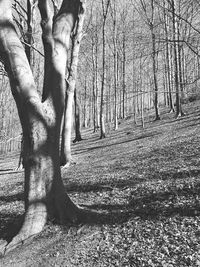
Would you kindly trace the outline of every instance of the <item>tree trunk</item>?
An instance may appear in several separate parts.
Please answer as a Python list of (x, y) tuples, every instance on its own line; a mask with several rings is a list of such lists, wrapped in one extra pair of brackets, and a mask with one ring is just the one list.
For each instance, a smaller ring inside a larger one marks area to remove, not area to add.
[(71, 160), (71, 141), (72, 121), (72, 114), (73, 106), (74, 92), (74, 88), (73, 88), (70, 90), (67, 89), (65, 99), (65, 105), (63, 123), (62, 134), (61, 147), (60, 162), (61, 166), (69, 167)]
[[(77, 10), (79, 10), (76, 26), (75, 26), (72, 38), (72, 45), (71, 62), (70, 64), (68, 77), (67, 84), (67, 95), (65, 103), (64, 118), (63, 128), (62, 132), (61, 153), (60, 158), (61, 166), (69, 166), (71, 159), (71, 141), (72, 119), (72, 111), (74, 94), (77, 76), (78, 59), (82, 34), (83, 25), (85, 14), (85, 8), (84, 3), (80, 3), (80, 4)], [(75, 7), (77, 4), (76, 2)]]
[(152, 44), (152, 62), (153, 70), (154, 88), (154, 98), (155, 116), (155, 120), (160, 120), (160, 117), (158, 107), (158, 87), (157, 76), (156, 59), (156, 43), (154, 29), (154, 0), (151, 0), (152, 12), (152, 19), (150, 27), (151, 32)]
[(110, 0), (107, 0), (106, 6), (105, 7), (104, 0), (102, 0), (103, 21), (102, 32), (102, 39), (103, 37), (102, 44), (102, 67), (103, 71), (102, 76), (101, 91), (101, 95), (100, 114), (100, 139), (104, 138), (106, 137), (105, 130), (105, 109), (104, 93), (105, 87), (105, 72), (106, 48), (105, 32), (106, 22), (108, 10), (110, 4)]
[(100, 112), (100, 139), (104, 138), (106, 137), (105, 132), (105, 113), (104, 108), (105, 104), (104, 97), (105, 79), (105, 47), (106, 46), (105, 39), (105, 22), (103, 22), (103, 56), (102, 54), (103, 60), (102, 67), (103, 71), (102, 78), (101, 91), (101, 95)]
[(117, 30), (116, 9), (116, 5), (115, 0), (114, 1), (113, 6), (114, 4), (113, 13), (113, 36), (114, 56), (114, 63), (113, 61), (114, 67), (114, 129), (117, 130), (118, 130), (118, 103), (117, 94), (118, 88), (117, 83), (118, 85), (117, 68)]
[(169, 19), (167, 17), (165, 7), (165, 1), (163, 1), (164, 5), (164, 27), (165, 31), (166, 45), (166, 69), (167, 73), (166, 78), (167, 78), (168, 94), (169, 105), (170, 113), (174, 112), (174, 107), (173, 103), (172, 94), (171, 77), (170, 72), (171, 71), (173, 70), (170, 70), (170, 55), (169, 38)]
[(176, 116), (179, 117), (183, 115), (184, 115), (182, 111), (180, 95), (179, 84), (179, 74), (178, 57), (178, 49), (177, 45), (178, 35), (178, 24), (176, 14), (175, 16), (176, 8), (175, 3), (177, 3), (173, 0), (172, 1), (172, 12), (173, 36), (174, 60), (174, 75), (175, 79), (176, 95)]
[(54, 51), (52, 51), (52, 61), (51, 72), (53, 75), (52, 84), (49, 90), (49, 96), (43, 104), (37, 91), (30, 66), (23, 47), (14, 28), (14, 24), (12, 18), (12, 1), (6, 0), (0, 1), (0, 55), (10, 79), (11, 88), (17, 107), (23, 131), (24, 141), (25, 188), (25, 214), (23, 224), (18, 234), (14, 237), (10, 243), (6, 243), (2, 249), (4, 254), (9, 251), (20, 245), (30, 238), (42, 231), (48, 217), (64, 222), (69, 221), (73, 222), (78, 220), (78, 209), (69, 198), (65, 192), (61, 176), (59, 154), (59, 141), (61, 120), (64, 106), (65, 82), (65, 73), (70, 34), (75, 22), (78, 6), (72, 4), (71, 0), (63, 2), (60, 10), (55, 19), (53, 29)]
[(124, 119), (126, 115), (125, 110), (125, 97), (127, 93), (126, 92), (126, 46), (125, 41), (126, 43), (125, 36), (125, 29), (123, 29), (123, 46), (122, 44), (123, 49), (123, 53), (122, 70), (122, 89), (123, 94), (122, 99), (123, 103), (122, 108), (122, 113), (123, 119)]
[(96, 116), (96, 97), (95, 82), (96, 77), (95, 64), (95, 55), (94, 46), (95, 44), (92, 40), (92, 65), (93, 69), (92, 78), (92, 87), (93, 93), (92, 91), (93, 97), (93, 132), (95, 133), (97, 129)]
[[(31, 49), (33, 38), (33, 20), (35, 8), (36, 0), (27, 0), (27, 21), (26, 19), (27, 29), (26, 33), (24, 36), (25, 48), (25, 52), (28, 60), (31, 67), (32, 69), (32, 47)], [(23, 154), (23, 143), (24, 145), (23, 138), (23, 134), (22, 137), (21, 144), (21, 148), (18, 165), (17, 169), (23, 169), (24, 167)]]
[(74, 96), (75, 112), (75, 140), (74, 138), (73, 143), (79, 142), (82, 141), (81, 132), (81, 120), (80, 116), (81, 108), (79, 100), (77, 96), (77, 89), (75, 89)]

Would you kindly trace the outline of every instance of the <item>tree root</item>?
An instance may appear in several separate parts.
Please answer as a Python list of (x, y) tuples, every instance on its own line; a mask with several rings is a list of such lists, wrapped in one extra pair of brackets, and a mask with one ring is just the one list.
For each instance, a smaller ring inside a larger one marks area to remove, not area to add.
[(9, 252), (22, 245), (26, 243), (31, 241), (34, 237), (42, 231), (46, 223), (47, 219), (47, 215), (46, 206), (42, 203), (32, 203), (34, 204), (30, 205), (26, 213), (25, 214), (24, 221), (20, 230), (18, 234), (12, 238), (13, 239), (9, 242), (5, 240), (0, 240), (0, 255), (3, 256)]
[[(44, 214), (41, 214), (46, 211), (40, 210), (40, 214), (35, 210), (33, 209), (31, 214), (26, 214), (24, 222), (21, 229), (17, 235), (13, 237), (13, 239), (9, 242), (0, 238), (0, 257), (5, 256), (9, 252), (16, 248), (28, 243), (43, 230), (46, 222)], [(124, 217), (124, 214), (118, 212), (117, 214), (109, 211), (97, 211), (97, 210), (80, 207), (73, 204), (75, 208), (73, 216), (70, 210), (70, 205), (66, 208), (68, 209), (64, 211), (66, 218), (68, 217), (68, 221), (61, 219), (60, 223), (65, 224), (70, 222), (70, 225), (76, 224), (88, 224), (93, 223), (91, 224), (99, 223), (112, 222), (112, 223), (116, 221), (116, 216), (119, 217), (119, 216)], [(74, 217), (74, 220), (70, 220), (70, 217)]]

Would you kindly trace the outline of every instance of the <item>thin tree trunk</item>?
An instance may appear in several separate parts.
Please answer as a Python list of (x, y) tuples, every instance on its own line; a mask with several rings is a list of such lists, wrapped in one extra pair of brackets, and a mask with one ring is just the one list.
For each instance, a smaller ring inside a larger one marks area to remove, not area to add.
[(79, 100), (77, 96), (77, 89), (75, 89), (74, 96), (75, 112), (75, 140), (74, 138), (73, 143), (79, 142), (83, 140), (81, 136), (81, 117), (80, 119), (81, 112), (81, 108)]
[(178, 60), (178, 50), (177, 46), (178, 34), (178, 26), (177, 17), (175, 16), (176, 8), (175, 3), (177, 3), (173, 0), (172, 1), (172, 7), (173, 29), (173, 37), (174, 55), (174, 75), (175, 79), (176, 95), (176, 116), (179, 117), (183, 115), (184, 115), (182, 111), (180, 95), (179, 88), (179, 77)]
[(122, 115), (123, 119), (124, 119), (126, 115), (125, 112), (125, 97), (127, 93), (126, 92), (126, 53), (125, 38), (125, 31), (123, 28), (123, 54), (122, 69), (122, 88), (123, 92), (122, 101), (123, 101), (122, 108)]
[(165, 23), (164, 25), (165, 29), (166, 47), (166, 64), (167, 76), (166, 74), (168, 89), (168, 96), (170, 113), (173, 112), (174, 112), (174, 107), (172, 98), (172, 94), (171, 79), (170, 71), (173, 71), (171, 70), (170, 69), (170, 53), (169, 40), (169, 32), (168, 34), (169, 28), (169, 19), (167, 17), (165, 9), (165, 0), (164, 3), (164, 19)]
[(104, 112), (105, 106), (104, 96), (105, 84), (105, 71), (106, 63), (105, 65), (106, 55), (106, 44), (105, 35), (106, 31), (105, 31), (107, 15), (109, 6), (110, 4), (110, 0), (107, 0), (106, 6), (105, 7), (104, 0), (102, 0), (103, 19), (102, 34), (102, 67), (103, 71), (102, 75), (101, 92), (101, 96), (100, 115), (100, 139), (104, 138), (106, 137), (105, 130), (105, 110)]
[(96, 97), (95, 82), (96, 77), (95, 68), (95, 54), (94, 47), (95, 43), (92, 42), (92, 60), (93, 72), (92, 81), (93, 97), (93, 128), (94, 128), (93, 132), (95, 133), (97, 129), (96, 116)]
[(114, 1), (113, 3), (114, 7), (113, 13), (114, 11), (113, 18), (113, 36), (114, 56), (114, 63), (113, 61), (114, 67), (113, 65), (114, 69), (114, 129), (117, 130), (118, 130), (118, 106), (117, 92), (118, 90), (117, 85), (118, 81), (117, 68), (117, 30), (116, 9), (116, 5), (115, 0)]
[[(82, 37), (82, 32), (85, 14), (85, 5), (83, 2), (79, 7), (79, 12), (76, 26), (73, 33), (72, 40), (72, 51), (71, 60), (67, 82), (67, 95), (65, 103), (66, 107), (65, 106), (64, 117), (64, 121), (62, 133), (61, 152), (60, 158), (61, 166), (66, 166), (66, 167), (70, 164), (71, 158), (71, 142), (72, 120), (72, 113), (74, 94), (77, 76), (78, 59), (80, 47), (80, 45)], [(76, 2), (75, 7), (77, 4)]]
[(154, 88), (154, 98), (155, 116), (155, 120), (160, 120), (160, 117), (158, 107), (158, 86), (157, 75), (156, 58), (156, 43), (154, 29), (154, 0), (151, 0), (152, 14), (152, 19), (150, 27), (151, 32), (152, 44), (152, 62), (153, 70)]

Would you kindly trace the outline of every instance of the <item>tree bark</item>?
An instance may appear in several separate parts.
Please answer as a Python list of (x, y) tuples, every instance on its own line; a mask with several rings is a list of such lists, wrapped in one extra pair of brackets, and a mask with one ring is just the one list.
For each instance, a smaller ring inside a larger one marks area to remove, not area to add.
[(67, 82), (66, 98), (65, 105), (64, 116), (64, 120), (62, 134), (61, 150), (61, 154), (60, 158), (61, 166), (66, 166), (66, 167), (70, 164), (71, 158), (71, 142), (72, 120), (72, 113), (74, 94), (77, 76), (78, 59), (80, 47), (80, 45), (82, 37), (82, 32), (85, 14), (85, 1), (80, 2), (75, 4), (77, 11), (77, 19), (72, 38), (72, 51), (71, 60)]
[(166, 69), (167, 73), (166, 77), (167, 81), (168, 90), (169, 108), (170, 108), (169, 112), (171, 113), (174, 112), (174, 108), (172, 96), (171, 76), (170, 73), (173, 70), (170, 70), (170, 55), (169, 38), (169, 18), (167, 18), (167, 16), (165, 8), (165, 1), (163, 1), (164, 5), (164, 27), (165, 31), (166, 45)]
[(103, 37), (102, 46), (102, 69), (103, 73), (102, 74), (101, 93), (101, 97), (100, 112), (100, 139), (104, 138), (106, 137), (105, 130), (105, 110), (104, 112), (105, 106), (104, 96), (105, 84), (105, 69), (106, 51), (106, 47), (105, 32), (106, 22), (108, 10), (110, 4), (110, 0), (107, 0), (106, 6), (105, 7), (104, 0), (102, 0), (103, 21), (102, 32), (102, 39)]
[(77, 96), (77, 89), (75, 89), (74, 96), (75, 113), (75, 140), (74, 138), (73, 143), (79, 142), (83, 140), (81, 136), (81, 120), (80, 116), (81, 108), (79, 100)]
[(184, 114), (182, 111), (181, 101), (180, 94), (179, 74), (178, 57), (178, 48), (177, 44), (178, 36), (178, 24), (176, 14), (175, 16), (176, 10), (176, 1), (172, 0), (172, 17), (173, 35), (173, 41), (174, 59), (174, 76), (175, 80), (176, 96), (176, 116), (177, 118), (184, 115)]
[(158, 107), (158, 85), (157, 76), (156, 59), (156, 43), (154, 29), (154, 0), (151, 0), (152, 16), (150, 24), (150, 28), (152, 41), (152, 64), (153, 70), (154, 88), (154, 98), (155, 116), (155, 120), (160, 120), (160, 117)]
[(76, 19), (77, 10), (73, 0), (63, 1), (61, 8), (56, 17), (54, 22), (53, 31), (54, 49), (52, 53), (52, 73), (53, 75), (52, 84), (49, 90), (49, 96), (44, 103), (42, 103), (35, 84), (30, 66), (23, 47), (16, 33), (12, 17), (12, 1), (6, 0), (0, 1), (0, 57), (4, 64), (10, 80), (11, 88), (17, 107), (23, 131), (24, 141), (25, 188), (25, 212), (24, 221), (18, 234), (12, 239), (10, 243), (5, 243), (2, 253), (5, 253), (24, 243), (28, 239), (39, 233), (43, 229), (48, 217), (59, 221), (63, 223), (69, 220), (73, 222), (78, 220), (78, 209), (69, 198), (65, 192), (64, 186), (61, 177), (59, 154), (59, 141), (61, 120), (64, 106), (65, 82), (65, 73), (67, 58), (67, 52), (70, 35)]

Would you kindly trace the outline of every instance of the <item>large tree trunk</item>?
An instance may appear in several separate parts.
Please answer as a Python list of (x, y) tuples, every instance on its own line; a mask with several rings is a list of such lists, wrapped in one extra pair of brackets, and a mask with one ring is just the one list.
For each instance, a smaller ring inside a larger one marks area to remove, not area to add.
[(54, 49), (52, 52), (52, 63), (51, 72), (53, 76), (51, 87), (49, 89), (49, 96), (43, 104), (37, 92), (37, 91), (30, 66), (23, 47), (19, 39), (15, 30), (12, 18), (12, 1), (6, 0), (0, 1), (0, 56), (4, 64), (9, 76), (12, 92), (15, 99), (23, 131), (24, 141), (25, 188), (25, 214), (23, 224), (17, 236), (13, 238), (11, 242), (7, 244), (3, 247), (3, 253), (11, 250), (42, 230), (46, 222), (48, 217), (53, 218), (62, 222), (78, 220), (78, 209), (70, 200), (65, 191), (61, 177), (59, 153), (59, 141), (61, 120), (64, 106), (65, 82), (65, 73), (67, 58), (67, 51), (69, 43), (70, 34), (75, 22), (77, 15), (77, 7), (72, 0), (67, 1), (63, 1), (61, 8), (55, 19), (53, 30)]

